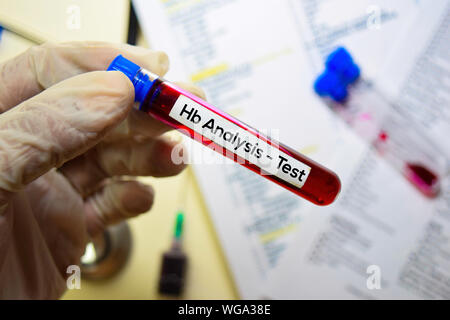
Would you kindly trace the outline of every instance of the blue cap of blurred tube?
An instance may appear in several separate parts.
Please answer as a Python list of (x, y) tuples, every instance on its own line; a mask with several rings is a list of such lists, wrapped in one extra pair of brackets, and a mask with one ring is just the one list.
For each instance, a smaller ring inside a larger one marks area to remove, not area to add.
[(340, 47), (329, 54), (325, 63), (325, 71), (320, 75), (319, 75), (314, 84), (314, 89), (317, 94), (321, 96), (328, 96), (332, 99), (338, 102), (342, 102), (347, 98), (348, 94), (347, 86), (357, 80), (360, 75), (360, 68), (354, 62), (349, 52), (344, 47)]

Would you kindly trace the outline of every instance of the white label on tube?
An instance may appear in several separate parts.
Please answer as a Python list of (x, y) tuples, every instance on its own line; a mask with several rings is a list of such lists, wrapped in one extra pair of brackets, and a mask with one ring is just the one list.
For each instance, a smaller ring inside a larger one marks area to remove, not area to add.
[(239, 126), (199, 104), (186, 96), (180, 95), (169, 114), (174, 119), (188, 127), (198, 134), (212, 141), (219, 146), (259, 167), (262, 174), (271, 174), (299, 188), (303, 186), (309, 175), (311, 168), (305, 164), (292, 157), (278, 149), (276, 145), (271, 145), (253, 134), (243, 129)]

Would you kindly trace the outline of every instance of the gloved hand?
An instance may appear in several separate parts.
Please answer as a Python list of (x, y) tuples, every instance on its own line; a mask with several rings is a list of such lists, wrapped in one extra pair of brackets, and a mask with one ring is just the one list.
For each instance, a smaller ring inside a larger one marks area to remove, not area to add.
[[(106, 226), (148, 211), (153, 201), (153, 188), (132, 180), (127, 176), (169, 176), (177, 174), (183, 169), (183, 165), (175, 165), (171, 160), (171, 153), (177, 142), (160, 136), (170, 128), (133, 108), (134, 89), (127, 77), (119, 72), (94, 71), (104, 70), (119, 53), (161, 76), (168, 70), (168, 59), (164, 53), (125, 45), (112, 45), (101, 43), (68, 43), (59, 45), (47, 44), (31, 48), (24, 53), (0, 66), (0, 298), (59, 298), (66, 288), (66, 268), (70, 265), (78, 265), (89, 237), (102, 232)], [(185, 89), (203, 97), (202, 91), (196, 87), (180, 84)]]

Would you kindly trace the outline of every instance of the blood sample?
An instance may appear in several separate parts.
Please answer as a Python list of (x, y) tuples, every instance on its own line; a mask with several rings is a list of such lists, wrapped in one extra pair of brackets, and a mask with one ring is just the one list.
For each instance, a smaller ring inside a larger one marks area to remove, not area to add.
[(317, 205), (327, 205), (332, 203), (336, 198), (340, 190), (340, 181), (337, 175), (328, 169), (288, 147), (263, 135), (258, 131), (218, 109), (199, 98), (148, 71), (119, 55), (113, 61), (109, 67), (109, 71), (121, 71), (131, 80), (135, 88), (135, 100), (140, 102), (140, 110), (189, 136), (195, 140), (253, 171)]

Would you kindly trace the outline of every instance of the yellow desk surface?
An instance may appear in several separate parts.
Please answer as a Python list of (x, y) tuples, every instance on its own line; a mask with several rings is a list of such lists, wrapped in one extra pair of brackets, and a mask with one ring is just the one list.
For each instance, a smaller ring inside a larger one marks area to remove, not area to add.
[[(185, 291), (182, 298), (187, 299), (234, 299), (238, 297), (211, 222), (195, 179), (192, 169), (188, 168), (180, 176), (168, 178), (141, 178), (144, 182), (149, 182), (154, 186), (156, 195), (154, 205), (150, 212), (129, 221), (133, 239), (133, 246), (130, 259), (124, 269), (111, 279), (102, 281), (82, 280), (80, 290), (71, 290), (66, 292), (62, 299), (152, 299), (167, 298), (158, 294), (157, 289), (162, 253), (170, 247), (175, 214), (179, 208), (178, 198), (182, 189), (188, 192), (184, 206), (185, 218), (184, 247), (189, 259)], [(33, 43), (6, 31), (0, 44), (0, 62), (21, 52)], [(66, 36), (58, 35), (65, 41), (72, 40), (70, 33)], [(145, 46), (145, 42), (141, 37), (138, 43)]]
[(133, 237), (133, 249), (130, 261), (123, 271), (110, 280), (99, 282), (82, 280), (81, 290), (70, 290), (65, 294), (64, 299), (154, 299), (167, 298), (158, 294), (157, 290), (162, 252), (169, 248), (173, 231), (174, 218), (179, 205), (177, 200), (182, 187), (188, 192), (184, 208), (185, 216), (184, 244), (189, 260), (185, 291), (182, 298), (189, 299), (234, 299), (238, 297), (235, 290), (207, 211), (193, 174), (192, 169), (189, 168), (179, 176), (168, 178), (140, 178), (145, 182), (150, 183), (154, 186), (156, 193), (155, 202), (151, 211), (144, 215), (129, 221)]

